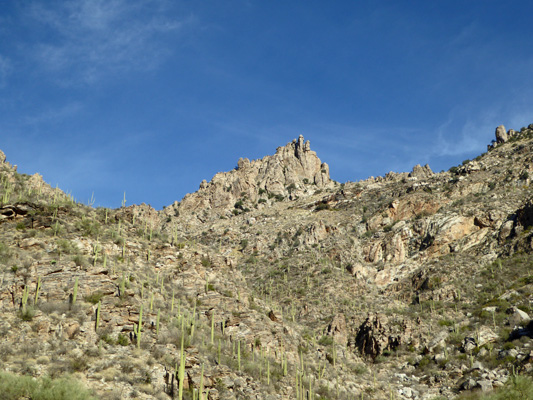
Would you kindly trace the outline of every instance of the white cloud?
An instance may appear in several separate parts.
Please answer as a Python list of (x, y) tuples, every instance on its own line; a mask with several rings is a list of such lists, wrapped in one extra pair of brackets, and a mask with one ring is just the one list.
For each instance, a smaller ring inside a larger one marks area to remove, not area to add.
[(48, 3), (34, 2), (29, 10), (30, 18), (39, 23), (49, 40), (43, 40), (35, 45), (34, 52), (37, 59), (49, 71), (61, 73), (62, 79), (69, 83), (80, 81), (90, 83), (108, 74), (132, 70), (148, 70), (157, 67), (172, 50), (164, 42), (165, 35), (177, 32), (188, 21), (171, 19), (165, 15), (164, 7), (156, 8), (153, 1), (139, 0), (84, 0), (55, 3), (56, 7), (50, 7)]
[(451, 111), (446, 121), (442, 123), (435, 129), (438, 139), (431, 151), (432, 155), (440, 157), (457, 156), (484, 152), (487, 146), (494, 137), (495, 128), (503, 122), (497, 118), (501, 118), (504, 114), (500, 107), (489, 107), (483, 110), (472, 110), (470, 107), (462, 106)]

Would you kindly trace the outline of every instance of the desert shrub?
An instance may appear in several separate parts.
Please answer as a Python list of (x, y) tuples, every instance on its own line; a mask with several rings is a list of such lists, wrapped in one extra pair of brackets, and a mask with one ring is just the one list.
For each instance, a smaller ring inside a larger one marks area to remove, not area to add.
[(75, 357), (70, 360), (69, 365), (72, 370), (77, 372), (84, 371), (88, 369), (88, 364), (86, 359), (83, 355), (79, 357)]
[(19, 376), (5, 372), (0, 372), (0, 393), (2, 393), (2, 399), (9, 400), (13, 400), (23, 398), (30, 398), (34, 400), (78, 400), (95, 399), (87, 389), (79, 382), (71, 378), (63, 378), (57, 379), (43, 378), (36, 380), (29, 376)]
[(84, 297), (84, 300), (87, 302), (94, 304), (96, 304), (101, 301), (102, 298), (104, 294), (101, 292), (97, 291), (93, 293), (92, 293), (87, 296)]
[(22, 310), (21, 309), (19, 315), (22, 320), (25, 321), (31, 321), (35, 315), (35, 310), (31, 307), (29, 306)]
[(329, 204), (325, 203), (320, 203), (315, 209), (315, 211), (329, 210), (330, 208)]
[(325, 346), (332, 345), (333, 343), (333, 338), (330, 336), (323, 335), (318, 342), (321, 345)]
[(77, 222), (76, 224), (76, 228), (81, 231), (81, 232), (83, 236), (87, 236), (96, 237), (100, 232), (100, 225), (99, 223), (88, 218), (83, 217), (82, 220)]
[(57, 241), (57, 244), (56, 242), (58, 252), (62, 253), (63, 254), (72, 254), (77, 252), (77, 248), (75, 244), (74, 244), (70, 241), (66, 239), (62, 239)]
[(3, 243), (0, 242), (0, 263), (7, 263), (11, 257), (11, 251), (8, 246)]
[(84, 256), (80, 255), (77, 255), (72, 258), (72, 259), (76, 266), (82, 267), (86, 267), (89, 265), (88, 261)]
[(292, 184), (288, 185), (286, 189), (287, 189), (289, 193), (291, 193), (296, 189), (296, 185), (294, 183), (290, 183)]
[(438, 324), (441, 326), (445, 326), (449, 327), (454, 325), (454, 321), (446, 319), (442, 319), (438, 321)]
[(504, 400), (527, 399), (533, 399), (533, 381), (531, 377), (525, 376), (512, 376), (503, 387), (490, 394), (482, 392), (475, 392), (465, 393), (458, 398), (464, 400), (468, 399), (473, 400), (477, 399), (492, 400)]
[(129, 344), (129, 340), (127, 336), (122, 334), (119, 334), (117, 340), (117, 344), (123, 346), (128, 346)]
[(388, 232), (392, 231), (392, 229), (394, 226), (396, 222), (393, 223), (388, 225), (387, 225), (383, 228), (384, 232)]
[(115, 345), (116, 343), (116, 342), (110, 334), (106, 333), (102, 334), (101, 334), (99, 338), (100, 340), (110, 345)]

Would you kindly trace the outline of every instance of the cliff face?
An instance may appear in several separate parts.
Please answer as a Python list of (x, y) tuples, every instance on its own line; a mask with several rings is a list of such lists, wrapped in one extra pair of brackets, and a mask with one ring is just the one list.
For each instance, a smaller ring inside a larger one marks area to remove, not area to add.
[[(172, 206), (180, 213), (201, 212), (215, 212), (221, 215), (230, 215), (233, 210), (241, 211), (245, 208), (249, 208), (262, 199), (263, 204), (282, 199), (292, 199), (305, 194), (309, 195), (331, 184), (328, 165), (320, 161), (315, 152), (310, 150), (310, 143), (301, 136), (282, 147), (278, 147), (275, 154), (258, 160), (239, 159), (237, 168), (229, 172), (222, 172), (215, 175), (210, 182), (203, 180), (197, 192), (186, 195), (180, 203), (176, 203)], [(240, 201), (239, 206), (235, 208), (235, 203)]]
[(533, 200), (530, 180), (533, 173), (533, 125), (516, 132), (499, 126), (489, 151), (446, 172), (433, 173), (428, 166), (415, 166), (411, 172), (390, 172), (386, 176), (342, 184), (330, 180), (327, 165), (321, 162), (302, 137), (277, 149), (275, 154), (256, 161), (240, 160), (235, 170), (218, 174), (184, 199), (159, 212), (144, 204), (112, 210), (86, 206), (41, 181), (40, 175), (23, 176), (0, 155), (0, 368), (20, 374), (57, 377), (73, 373), (100, 398), (172, 399), (178, 393), (177, 365), (183, 365), (182, 382), (188, 400), (201, 390), (204, 400), (247, 398), (281, 400), (308, 398), (349, 399), (364, 397), (409, 399), (454, 398), (463, 390), (510, 389), (512, 373), (526, 375), (533, 371), (531, 307), (533, 292), (531, 269), (533, 249)]

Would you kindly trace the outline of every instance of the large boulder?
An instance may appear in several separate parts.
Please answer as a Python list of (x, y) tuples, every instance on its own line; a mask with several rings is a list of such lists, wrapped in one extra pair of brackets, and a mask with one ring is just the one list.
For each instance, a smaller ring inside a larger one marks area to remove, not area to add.
[(348, 341), (348, 337), (346, 321), (344, 314), (340, 313), (340, 314), (335, 315), (333, 319), (326, 329), (325, 334), (332, 337), (335, 342), (342, 345), (346, 345)]
[(355, 338), (355, 345), (361, 354), (374, 359), (387, 350), (394, 350), (402, 344), (403, 340), (403, 336), (406, 332), (406, 327), (404, 326), (399, 329), (394, 329), (393, 326), (398, 327), (398, 324), (390, 324), (386, 316), (379, 314), (368, 315), (366, 320), (361, 324)]
[(524, 206), (517, 210), (516, 214), (517, 218), (517, 225), (521, 226), (525, 229), (533, 225), (533, 198), (529, 198), (525, 203)]
[(501, 125), (497, 127), (495, 133), (497, 143), (502, 143), (506, 142), (509, 138), (509, 137), (505, 128), (504, 125)]

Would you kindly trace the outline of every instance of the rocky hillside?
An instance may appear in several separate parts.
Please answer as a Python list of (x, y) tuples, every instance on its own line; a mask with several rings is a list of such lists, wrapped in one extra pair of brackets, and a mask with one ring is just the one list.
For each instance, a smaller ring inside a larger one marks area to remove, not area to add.
[(241, 399), (410, 399), (499, 398), (501, 392), (533, 397), (533, 325), (530, 320), (533, 291), (532, 263), (533, 239), (533, 202), (530, 184), (533, 165), (533, 124), (516, 132), (499, 126), (487, 152), (445, 172), (433, 173), (429, 166), (415, 166), (412, 171), (341, 184), (330, 180), (328, 164), (322, 163), (302, 136), (260, 160), (239, 160), (237, 168), (202, 182), (198, 191), (158, 212), (145, 204), (114, 209), (96, 208), (77, 203), (68, 195), (47, 185), (39, 175), (21, 175), (0, 153), (0, 270), (0, 369), (0, 385), (7, 398), (32, 397), (27, 392), (14, 392), (23, 375), (41, 379), (29, 381), (75, 389), (81, 398), (124, 399), (130, 398)]

